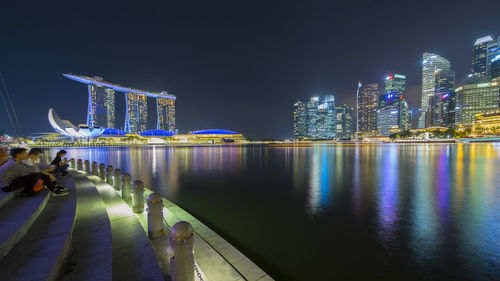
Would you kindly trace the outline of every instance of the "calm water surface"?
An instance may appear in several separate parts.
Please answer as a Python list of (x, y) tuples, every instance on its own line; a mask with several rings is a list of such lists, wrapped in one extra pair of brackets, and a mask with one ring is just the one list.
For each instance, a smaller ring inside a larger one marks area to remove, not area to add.
[(414, 280), (500, 280), (500, 144), (379, 145), (248, 146), (202, 147), (184, 147), (68, 148), (68, 157), (81, 158), (107, 163), (132, 173), (133, 179), (141, 178), (148, 187), (159, 192), (197, 217), (233, 244), (277, 280), (370, 280), (387, 279)]

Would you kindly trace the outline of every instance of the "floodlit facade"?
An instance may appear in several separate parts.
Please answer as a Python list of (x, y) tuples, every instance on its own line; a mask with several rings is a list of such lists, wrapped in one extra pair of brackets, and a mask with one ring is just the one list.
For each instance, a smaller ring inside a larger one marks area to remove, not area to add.
[(115, 92), (113, 89), (100, 86), (96, 85), (89, 84), (88, 86), (89, 98), (88, 102), (87, 125), (90, 127), (98, 127), (115, 128)]
[(456, 124), (468, 127), (472, 126), (475, 120), (475, 116), (478, 114), (484, 114), (490, 111), (497, 110), (500, 106), (500, 89), (499, 82), (484, 82), (486, 83), (469, 84), (463, 85), (456, 89), (455, 88), (457, 103), (457, 109)]
[(388, 136), (395, 130), (399, 130), (399, 107), (395, 106), (387, 106), (382, 108), (377, 111), (377, 122), (378, 134), (381, 136)]
[(130, 133), (137, 133), (147, 130), (147, 96), (135, 93), (128, 92), (130, 93), (126, 93), (126, 107), (125, 132)]
[(294, 104), (294, 139), (331, 139), (335, 138), (335, 126), (336, 122), (335, 103), (335, 99), (333, 95), (326, 95), (322, 101), (319, 97), (312, 97), (309, 102), (305, 103), (298, 101)]
[(353, 137), (354, 131), (353, 120), (354, 114), (354, 110), (352, 107), (345, 105), (335, 106), (336, 118), (336, 125), (335, 127), (336, 131), (335, 133), (337, 138), (342, 139), (349, 139)]
[(100, 77), (92, 77), (70, 74), (62, 74), (67, 78), (78, 82), (87, 84), (89, 89), (89, 101), (87, 123), (88, 127), (94, 127), (101, 126), (116, 129), (115, 96), (116, 92), (121, 92), (125, 93), (126, 108), (125, 121), (125, 127), (124, 131), (128, 133), (138, 133), (147, 130), (148, 110), (148, 98), (155, 98), (157, 107), (157, 123), (156, 128), (176, 133), (175, 121), (175, 103), (176, 97), (164, 91), (160, 92), (152, 92), (123, 86), (105, 81)]
[(476, 114), (475, 118), (474, 125), (473, 123), (474, 132), (478, 134), (488, 135), (489, 134), (500, 134), (500, 110), (496, 110), (485, 113)]
[(432, 53), (427, 52), (423, 54), (422, 67), (422, 88), (421, 105), (422, 113), (420, 117), (419, 126), (424, 127), (432, 123), (431, 113), (429, 113), (429, 99), (433, 97), (436, 93), (435, 84), (436, 79), (435, 75), (440, 71), (445, 71), (450, 70), (451, 65), (450, 61), (443, 57)]
[(158, 110), (157, 130), (164, 130), (172, 132), (176, 132), (175, 117), (175, 100), (173, 99), (157, 98), (157, 112)]
[(293, 123), (294, 129), (294, 139), (302, 139), (306, 138), (307, 134), (307, 117), (306, 104), (300, 101), (297, 101), (294, 105), (294, 125)]
[(379, 86), (377, 83), (367, 84), (363, 84), (360, 82), (358, 83), (357, 104), (357, 131), (364, 133), (374, 133), (377, 129), (377, 114), (379, 94)]
[(455, 72), (451, 70), (438, 70), (435, 75), (435, 95), (429, 99), (429, 106), (427, 122), (425, 127), (437, 126), (448, 127), (454, 127), (455, 111), (455, 95), (454, 91), (455, 85)]
[[(399, 74), (386, 76), (385, 83), (385, 94), (379, 96), (379, 110), (377, 113), (377, 131), (385, 133), (387, 130), (383, 128), (391, 128), (393, 131), (396, 127), (400, 131), (409, 130), (409, 107), (406, 98), (406, 76)], [(396, 114), (397, 120), (397, 125), (395, 128), (392, 122), (393, 115)], [(387, 118), (386, 113), (387, 112), (386, 107), (390, 107), (391, 118)], [(383, 120), (378, 120), (382, 113)], [(390, 124), (384, 124), (384, 122), (391, 122)]]
[(489, 79), (494, 78), (492, 72), (492, 61), (500, 52), (500, 37), (493, 38), (492, 36), (486, 36), (476, 40), (473, 51), (472, 74), (477, 77), (483, 77)]
[(53, 128), (57, 132), (67, 137), (76, 138), (94, 138), (98, 137), (102, 135), (104, 131), (104, 127), (90, 127), (85, 124), (83, 125), (76, 126), (67, 120), (62, 120), (56, 113), (54, 109), (50, 108), (48, 113), (48, 117), (49, 123)]

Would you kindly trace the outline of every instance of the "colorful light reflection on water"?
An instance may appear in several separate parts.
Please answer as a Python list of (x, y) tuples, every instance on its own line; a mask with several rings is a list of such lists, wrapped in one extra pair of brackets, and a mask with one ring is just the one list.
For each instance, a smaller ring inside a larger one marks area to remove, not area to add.
[(149, 187), (158, 191), (191, 212), (235, 245), (278, 280), (366, 280), (383, 279), (420, 280), (424, 279), (459, 280), (499, 279), (500, 261), (500, 144), (420, 144), (416, 145), (344, 145), (187, 147), (69, 148), (69, 156), (104, 162), (132, 173), (133, 179), (140, 178)]

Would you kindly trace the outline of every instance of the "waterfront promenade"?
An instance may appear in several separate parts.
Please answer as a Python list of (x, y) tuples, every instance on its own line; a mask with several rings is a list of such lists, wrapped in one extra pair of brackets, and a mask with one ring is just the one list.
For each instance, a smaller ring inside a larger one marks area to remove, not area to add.
[(33, 197), (20, 198), (16, 192), (0, 194), (0, 271), (4, 280), (273, 280), (270, 276), (216, 233), (172, 202), (144, 187), (140, 180), (132, 180), (128, 174), (105, 164), (90, 163), (84, 159), (72, 159), (70, 176), (59, 180), (60, 184), (70, 189), (70, 195), (63, 197), (52, 197), (48, 192), (42, 192)]

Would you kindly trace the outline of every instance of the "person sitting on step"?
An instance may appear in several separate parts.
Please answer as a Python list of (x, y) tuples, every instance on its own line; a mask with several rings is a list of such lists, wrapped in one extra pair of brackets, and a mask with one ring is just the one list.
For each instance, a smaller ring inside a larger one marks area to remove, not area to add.
[(56, 176), (60, 176), (63, 177), (65, 176), (69, 173), (66, 171), (69, 166), (68, 164), (71, 160), (65, 161), (63, 163), (62, 158), (68, 153), (64, 150), (60, 150), (56, 155), (56, 156), (50, 165), (52, 169), (50, 172)]
[(55, 181), (56, 179), (53, 175), (48, 173), (54, 169), (50, 167), (46, 169), (42, 169), (40, 166), (40, 161), (44, 153), (42, 149), (38, 148), (33, 148), (29, 151), (28, 155), (28, 159), (22, 162), (33, 167), (36, 172), (42, 172), (47, 175), (51, 178), (51, 181)]
[[(21, 196), (27, 196), (35, 193), (33, 188), (41, 179), (44, 185), (51, 191), (53, 196), (63, 196), (68, 194), (67, 189), (58, 185), (50, 176), (22, 162), (28, 159), (27, 149), (23, 148), (12, 148), (10, 151), (11, 159), (7, 161), (4, 165), (0, 167), (0, 175), (1, 173), (0, 183), (3, 185), (2, 190), (6, 192), (22, 189)], [(7, 168), (3, 169), (5, 165)]]

